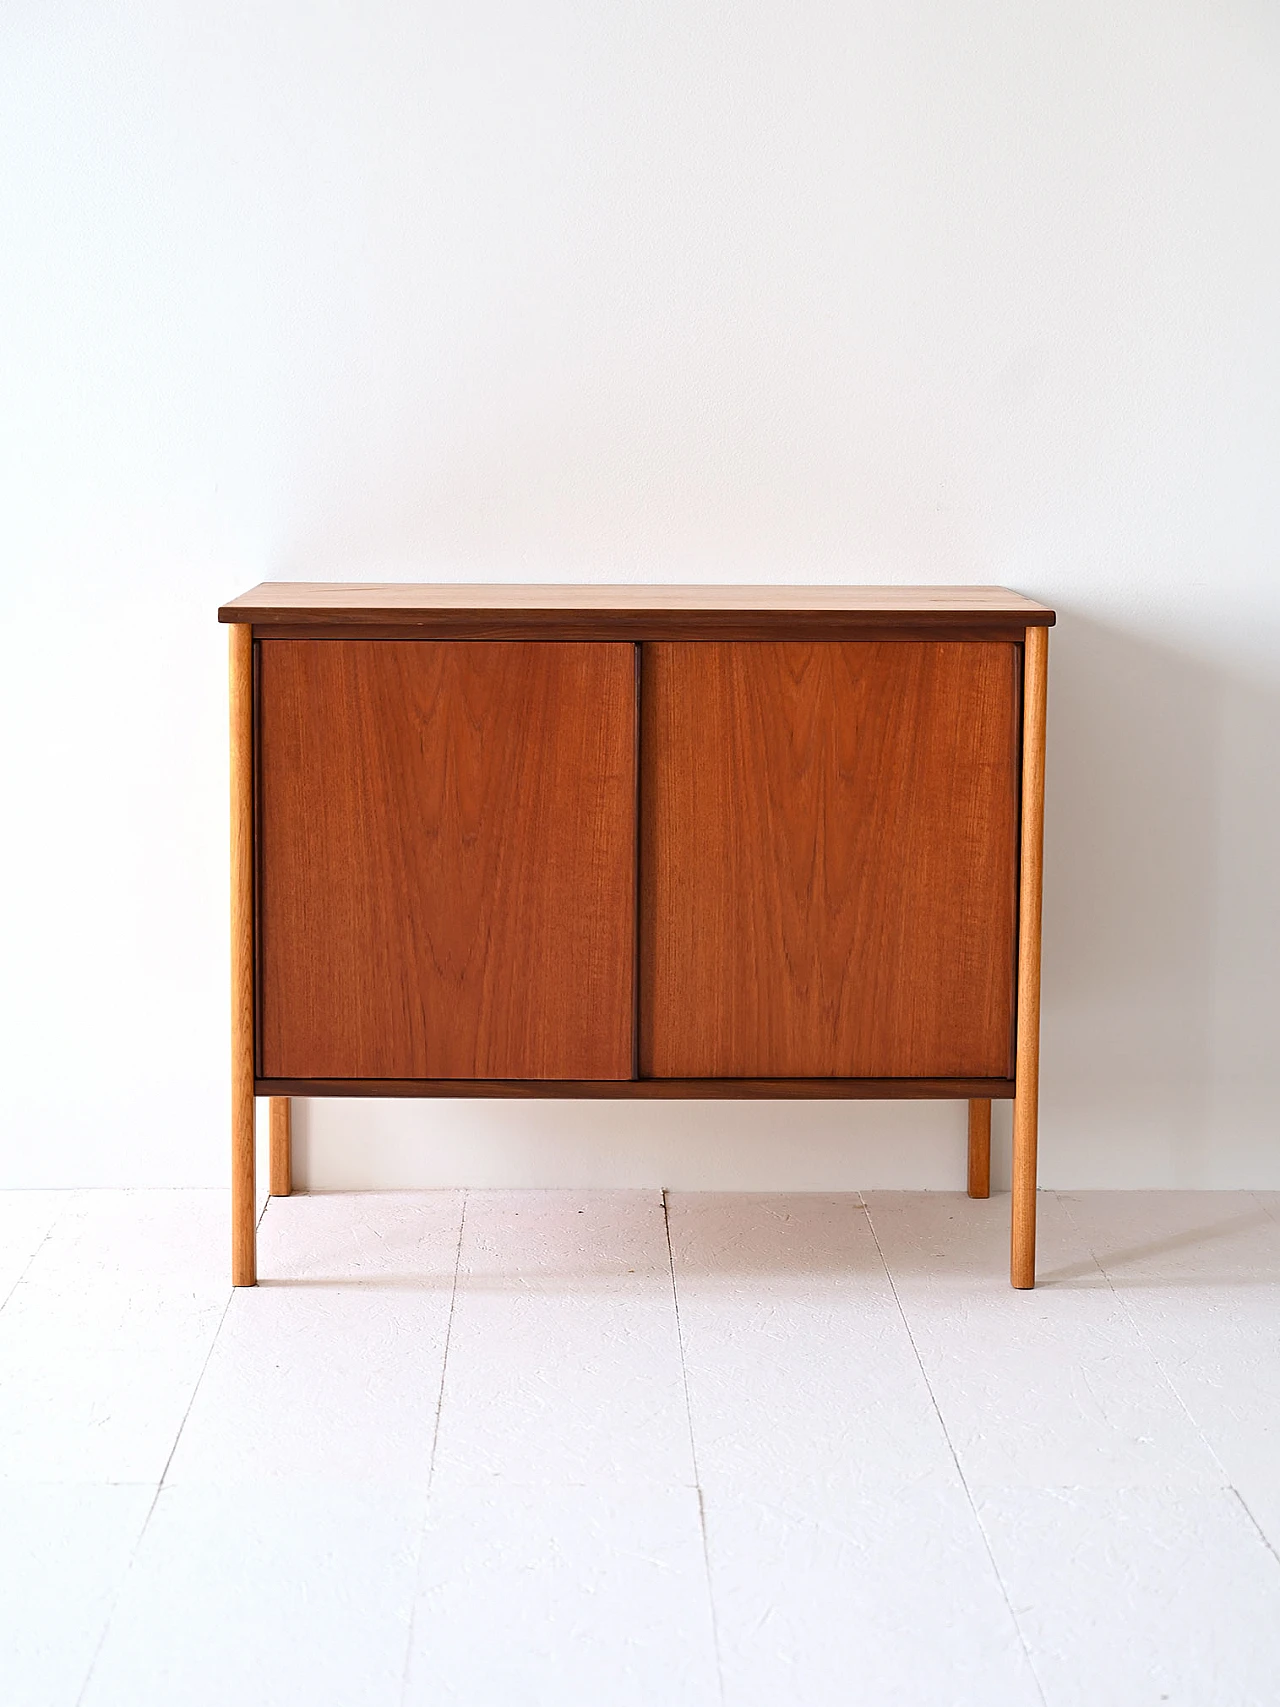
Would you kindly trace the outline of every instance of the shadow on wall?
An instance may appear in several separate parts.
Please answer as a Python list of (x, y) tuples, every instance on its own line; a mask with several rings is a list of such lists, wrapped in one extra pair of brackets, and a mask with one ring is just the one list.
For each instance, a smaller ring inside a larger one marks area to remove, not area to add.
[(1075, 615), (1061, 614), (1051, 653), (1046, 849), (1042, 1096), (1042, 1181), (1051, 1185), (1280, 1186), (1277, 1112), (1280, 1108), (1280, 793), (1274, 756), (1280, 749), (1280, 695), (1202, 661)]
[(864, 1188), (960, 1189), (965, 1178), (965, 1108), (961, 1102), (604, 1100), (371, 1099), (350, 1101), (300, 1098), (294, 1136), (295, 1173), (300, 1186), (323, 1189), (386, 1189), (447, 1186), (506, 1187), (574, 1186), (756, 1191), (857, 1191)]
[[(1051, 648), (1045, 897), (1041, 1182), (1047, 1187), (1280, 1187), (1280, 693), (1273, 684), (1061, 609)], [(671, 1186), (680, 1189), (790, 1190), (959, 1189), (964, 1179), (964, 1109), (961, 1103), (884, 1103), (332, 1102), (317, 1099), (299, 1109), (299, 1182), (330, 1189), (455, 1185)], [(1009, 1104), (995, 1107), (993, 1185), (1008, 1189)]]

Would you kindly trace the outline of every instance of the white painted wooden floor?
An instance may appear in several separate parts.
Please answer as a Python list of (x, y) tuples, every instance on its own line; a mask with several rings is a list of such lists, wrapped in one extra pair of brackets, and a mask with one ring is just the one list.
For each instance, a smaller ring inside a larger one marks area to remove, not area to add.
[(1006, 1285), (1008, 1203), (937, 1194), (772, 1197), (593, 1192), (318, 1196), (271, 1202), (262, 1224), (260, 1288), (228, 1292), (226, 1198), (214, 1192), (0, 1194), (0, 1700), (4, 1707), (436, 1707), (848, 1707), (917, 1704), (1242, 1707), (1280, 1702), (1280, 1193), (1043, 1195), (1040, 1289), (1016, 1295)]

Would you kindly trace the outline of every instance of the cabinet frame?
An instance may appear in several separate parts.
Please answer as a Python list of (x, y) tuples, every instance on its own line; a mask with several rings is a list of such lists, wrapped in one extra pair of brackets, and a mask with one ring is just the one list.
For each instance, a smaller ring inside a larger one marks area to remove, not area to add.
[[(255, 1096), (271, 1098), (271, 1188), (274, 1196), (291, 1191), (289, 1097), (326, 1096), (828, 1099), (961, 1098), (969, 1103), (969, 1192), (974, 1197), (989, 1193), (990, 1101), (1014, 1101), (1010, 1278), (1018, 1290), (1034, 1286), (1047, 635), (1053, 611), (1000, 588), (651, 588), (338, 586), (267, 583), (220, 609), (230, 641), (232, 1278), (235, 1286), (256, 1284)], [(263, 1078), (259, 1073), (257, 822), (260, 775), (255, 708), (257, 642), (266, 639), (516, 639), (642, 642), (646, 640), (927, 640), (1013, 642), (1022, 658), (1015, 1067), (1014, 1078), (846, 1079), (412, 1080)]]

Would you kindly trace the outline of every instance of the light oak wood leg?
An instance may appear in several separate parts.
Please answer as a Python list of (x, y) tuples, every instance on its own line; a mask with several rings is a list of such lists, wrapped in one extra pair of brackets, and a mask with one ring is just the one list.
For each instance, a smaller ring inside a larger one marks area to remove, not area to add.
[(254, 1058), (253, 765), (253, 651), (251, 626), (244, 624), (230, 625), (231, 933), (232, 1282), (236, 1286), (256, 1285), (256, 1223)]
[(1048, 630), (1042, 627), (1029, 627), (1025, 634), (1017, 1016), (1016, 1087), (1013, 1116), (1011, 1283), (1017, 1289), (1031, 1289), (1035, 1282), (1042, 869)]
[(275, 1197), (286, 1197), (292, 1194), (291, 1102), (290, 1097), (272, 1097), (269, 1103), (270, 1157), (270, 1194)]
[(991, 1099), (971, 1099), (968, 1104), (968, 1196), (977, 1199), (989, 1198), (990, 1193)]

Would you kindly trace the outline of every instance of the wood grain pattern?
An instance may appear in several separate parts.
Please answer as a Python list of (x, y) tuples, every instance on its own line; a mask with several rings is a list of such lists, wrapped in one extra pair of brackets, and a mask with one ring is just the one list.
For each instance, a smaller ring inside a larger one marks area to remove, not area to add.
[(274, 1197), (286, 1197), (292, 1195), (292, 1102), (290, 1096), (271, 1096), (269, 1105), (270, 1194)]
[(235, 1286), (256, 1285), (256, 1183), (254, 1078), (254, 774), (253, 643), (250, 627), (240, 623), (229, 629), (231, 1021), (232, 1279)]
[(1010, 644), (656, 644), (643, 649), (640, 1061), (642, 1074), (656, 1078), (731, 1077), (1005, 1078), (1011, 1072), (1017, 867), (1018, 648)]
[(338, 583), (285, 583), (263, 583), (223, 605), (219, 613), (220, 621), (299, 620), (299, 616), (353, 620), (440, 611), (629, 613), (688, 612), (857, 612), (891, 617), (911, 614), (1009, 616), (1023, 625), (1054, 620), (1051, 609), (1006, 588), (981, 586), (876, 586), (646, 585)]
[(602, 1100), (654, 1100), (677, 1099), (716, 1100), (879, 1100), (991, 1098), (1012, 1099), (1015, 1089), (1013, 1079), (866, 1079), (654, 1079), (577, 1081), (309, 1079), (259, 1079), (256, 1092), (263, 1096), (496, 1098), (551, 1097)]
[(799, 640), (914, 639), (938, 635), (974, 641), (1019, 640), (1028, 624), (1054, 622), (1052, 610), (1003, 588), (967, 587), (560, 586), (265, 583), (222, 607), (221, 620), (253, 620), (255, 637), (359, 637), (640, 642), (667, 639)]
[(1020, 1290), (1035, 1287), (1035, 1270), (1043, 832), (1047, 698), (1047, 630), (1027, 630), (1024, 667), (1021, 814), (1021, 855), (1018, 951), (1016, 1087), (1013, 1121), (1011, 1252), (1011, 1284)]
[(262, 1067), (264, 1078), (623, 1079), (631, 1075), (635, 866), (634, 652), (630, 646), (281, 640), (260, 642)]
[(975, 1199), (987, 1199), (990, 1193), (991, 1121), (991, 1100), (986, 1098), (970, 1099), (968, 1106), (968, 1195)]

